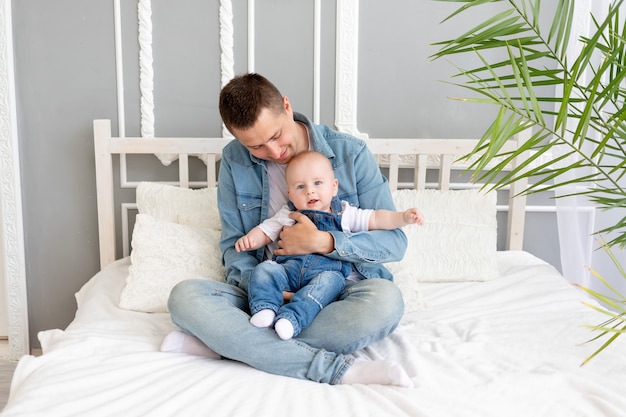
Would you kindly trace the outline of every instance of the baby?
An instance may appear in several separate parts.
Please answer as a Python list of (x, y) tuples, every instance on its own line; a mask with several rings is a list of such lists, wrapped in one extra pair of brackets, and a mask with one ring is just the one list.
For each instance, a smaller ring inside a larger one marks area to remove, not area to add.
[[(256, 327), (269, 327), (273, 325), (276, 332), (281, 339), (287, 340), (297, 335), (310, 324), (322, 308), (336, 300), (344, 288), (346, 279), (363, 279), (350, 262), (334, 259), (318, 254), (279, 256), (274, 260), (264, 261), (256, 267), (250, 277), (249, 290), (250, 322)], [(272, 217), (254, 228), (234, 244), (237, 251), (256, 250), (276, 240), (283, 226), (291, 226), (296, 222), (289, 217), (294, 208), (309, 218), (319, 230), (328, 231), (335, 230), (352, 233), (371, 230), (391, 230), (410, 224), (424, 224), (423, 215), (418, 209), (412, 208), (402, 212), (356, 208), (337, 198), (338, 184), (329, 159), (321, 153), (309, 151), (295, 155), (286, 167), (285, 174), (291, 207), (285, 206)], [(283, 291), (295, 292), (289, 303), (283, 305)]]

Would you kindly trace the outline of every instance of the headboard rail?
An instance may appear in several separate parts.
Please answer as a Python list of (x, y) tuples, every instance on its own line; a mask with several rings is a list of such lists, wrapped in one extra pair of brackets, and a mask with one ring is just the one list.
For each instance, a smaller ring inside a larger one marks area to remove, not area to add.
[[(179, 154), (179, 180), (177, 184), (187, 189), (190, 185), (188, 156), (192, 155), (201, 156), (206, 164), (208, 185), (216, 185), (217, 173), (217, 164), (223, 148), (231, 139), (227, 138), (125, 138), (111, 137), (111, 120), (94, 120), (94, 131), (100, 254), (101, 268), (116, 260), (116, 250), (115, 201), (114, 196), (113, 154)], [(379, 164), (388, 170), (389, 185), (392, 191), (404, 187), (419, 189), (427, 188), (426, 176), (427, 170), (434, 168), (440, 172), (436, 189), (447, 190), (451, 188), (451, 171), (458, 168), (457, 159), (467, 154), (475, 147), (477, 139), (416, 139), (368, 138), (366, 141), (371, 151), (379, 160)], [(508, 199), (507, 249), (522, 250), (526, 200), (524, 196)], [(400, 170), (404, 168), (411, 168), (414, 173), (412, 183), (400, 182)], [(525, 188), (525, 184), (515, 184), (510, 191), (510, 195), (515, 195)], [(522, 137), (512, 138), (510, 146), (515, 148)], [(123, 231), (122, 236), (128, 236), (128, 231)]]

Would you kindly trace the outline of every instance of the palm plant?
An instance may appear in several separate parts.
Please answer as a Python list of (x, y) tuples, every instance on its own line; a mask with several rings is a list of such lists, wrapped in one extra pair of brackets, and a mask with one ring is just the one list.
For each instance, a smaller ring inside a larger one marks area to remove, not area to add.
[[(579, 286), (588, 293), (609, 307), (612, 310), (607, 310), (590, 303), (586, 304), (591, 308), (609, 317), (606, 320), (598, 325), (587, 325), (590, 329), (600, 332), (597, 336), (593, 337), (590, 341), (594, 341), (606, 337), (605, 342), (593, 353), (583, 361), (583, 365), (589, 361), (612, 343), (615, 339), (626, 331), (626, 298), (610, 284), (607, 280), (594, 270), (590, 268), (591, 273), (606, 286), (613, 296), (597, 292), (583, 286)], [(610, 248), (606, 242), (601, 242), (602, 247), (608, 254), (616, 268), (621, 278), (626, 279), (626, 272), (622, 267)]]
[[(526, 193), (566, 190), (563, 196), (577, 195), (586, 198), (602, 210), (626, 207), (626, 191), (620, 184), (626, 172), (626, 87), (626, 26), (619, 14), (623, 0), (610, 1), (601, 19), (591, 15), (592, 29), (589, 36), (581, 39), (570, 39), (575, 9), (575, 0), (550, 0), (549, 7), (542, 7), (541, 0), (438, 0), (460, 4), (459, 8), (444, 20), (444, 24), (463, 14), (482, 12), (484, 20), (457, 37), (436, 43), (438, 50), (431, 58), (437, 59), (471, 55), (477, 64), (468, 69), (457, 67), (454, 84), (471, 92), (473, 96), (459, 100), (496, 105), (497, 109), (494, 119), (469, 157), (475, 158), (471, 168), (477, 181), (495, 181), (495, 189), (507, 186), (521, 178), (529, 179)], [(616, 297), (608, 297), (588, 289), (588, 293), (612, 307), (615, 311), (602, 311), (610, 316), (607, 322), (592, 327), (601, 332), (597, 338), (608, 336), (607, 340), (588, 360), (626, 331), (626, 298), (610, 287)], [(612, 225), (596, 232), (601, 235), (612, 235), (611, 239), (603, 244), (622, 275), (626, 276), (611, 251), (612, 246), (626, 247), (626, 217)], [(506, 153), (502, 148), (510, 137), (525, 130), (532, 131), (529, 139), (516, 151)], [(521, 156), (524, 161), (507, 173), (511, 160)], [(551, 17), (551, 24), (542, 24), (544, 17)], [(490, 3), (489, 13), (482, 11)], [(606, 282), (602, 277), (592, 271), (601, 281)], [(580, 174), (571, 176), (573, 170)]]

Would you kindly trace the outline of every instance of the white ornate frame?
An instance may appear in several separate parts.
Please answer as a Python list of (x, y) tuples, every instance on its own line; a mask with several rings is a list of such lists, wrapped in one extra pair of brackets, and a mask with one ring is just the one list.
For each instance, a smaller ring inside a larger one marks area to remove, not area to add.
[(7, 305), (9, 348), (9, 359), (18, 360), (22, 355), (29, 354), (29, 336), (28, 315), (25, 268), (24, 241), (19, 156), (16, 111), (12, 27), (11, 0), (0, 0), (0, 203), (0, 210), (2, 242), (0, 244), (0, 261), (2, 265), (1, 273), (4, 282)]
[[(357, 128), (357, 99), (358, 79), (357, 75), (358, 61), (358, 36), (359, 0), (337, 0), (336, 9), (337, 14), (336, 27), (336, 68), (335, 125), (337, 129), (364, 138), (368, 135), (359, 132)], [(154, 97), (154, 74), (152, 50), (152, 9), (151, 0), (138, 0), (138, 24), (140, 99), (141, 137), (155, 137)], [(224, 85), (234, 77), (234, 33), (232, 0), (219, 0), (221, 85)], [(119, 137), (125, 137), (124, 92), (121, 31), (120, 0), (114, 0), (116, 44)], [(319, 99), (321, 63), (320, 58), (321, 32), (321, 0), (314, 0), (314, 42), (312, 46), (314, 67), (314, 99), (313, 121), (319, 124)], [(248, 7), (247, 48), (248, 71), (254, 71), (255, 59), (255, 0), (247, 0)], [(169, 155), (158, 155), (162, 162), (167, 165), (171, 162)], [(231, 137), (230, 133), (223, 129), (223, 137)], [(125, 175), (122, 171), (123, 185)]]

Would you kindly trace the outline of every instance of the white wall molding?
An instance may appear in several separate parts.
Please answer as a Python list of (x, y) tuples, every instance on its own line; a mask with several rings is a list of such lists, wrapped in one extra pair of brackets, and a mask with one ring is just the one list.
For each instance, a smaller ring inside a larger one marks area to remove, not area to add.
[[(251, 73), (255, 71), (255, 53), (256, 37), (255, 20), (256, 16), (255, 7), (255, 0), (248, 0), (248, 6), (247, 31), (248, 35), (247, 39), (248, 43), (247, 50), (247, 71)], [(230, 3), (230, 0), (227, 1)]]
[[(228, 82), (234, 78), (234, 32), (232, 0), (220, 0), (219, 15), (220, 33), (220, 58), (221, 80), (221, 87), (225, 86)], [(233, 137), (222, 123), (222, 133), (223, 137)], [(254, 11), (254, 2), (249, 0), (249, 11)], [(249, 20), (254, 21), (254, 17), (249, 16)], [(254, 58), (249, 57), (249, 61)], [(249, 38), (254, 35), (249, 35)]]
[(139, 0), (138, 5), (138, 31), (139, 53), (139, 81), (141, 96), (140, 102), (141, 118), (141, 136), (148, 138), (154, 137), (155, 133), (154, 100), (154, 85), (153, 80), (154, 76), (152, 42), (152, 9), (150, 0)]
[(322, 23), (321, 12), (322, 14), (321, 5), (321, 0), (315, 0), (314, 5), (314, 33), (313, 56), (313, 122), (320, 125), (321, 113), (321, 43)]
[(123, 67), (122, 41), (121, 26), (121, 9), (120, 0), (114, 0), (113, 9), (114, 7), (114, 24), (115, 46), (116, 79), (117, 102), (118, 124), (118, 133), (119, 137), (125, 137), (125, 117), (124, 94)]
[(29, 354), (29, 336), (24, 247), (24, 242), (19, 155), (15, 96), (15, 83), (13, 63), (11, 0), (0, 0), (0, 198), (1, 204), (0, 209), (2, 241), (0, 245), (1, 262), (7, 300), (9, 351), (10, 360), (18, 360), (22, 355)]
[(357, 102), (358, 80), (358, 44), (359, 0), (337, 0), (336, 57), (335, 125), (338, 130), (360, 138), (367, 138), (366, 134), (359, 132), (357, 126)]
[[(141, 137), (148, 138), (153, 138), (155, 135), (155, 123), (154, 80), (153, 51), (152, 47), (153, 39), (152, 12), (152, 7), (151, 0), (138, 0), (138, 32), (139, 54), (139, 75), (140, 99), (140, 110), (141, 116), (140, 125)], [(179, 157), (177, 154), (167, 154), (155, 154), (163, 165), (168, 166)]]

